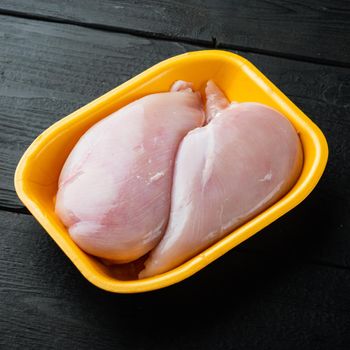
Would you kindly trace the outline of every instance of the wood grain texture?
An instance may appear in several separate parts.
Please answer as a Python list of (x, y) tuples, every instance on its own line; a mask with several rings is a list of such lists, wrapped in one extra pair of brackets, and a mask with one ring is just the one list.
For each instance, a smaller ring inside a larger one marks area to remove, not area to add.
[[(1, 0), (0, 13), (11, 12), (11, 16), (0, 16), (0, 349), (102, 349), (106, 350), (201, 349), (284, 349), (341, 349), (348, 350), (350, 346), (350, 189), (348, 184), (350, 176), (350, 69), (257, 54), (238, 52), (250, 60), (320, 126), (329, 141), (330, 157), (325, 174), (314, 192), (298, 207), (188, 280), (163, 290), (137, 295), (121, 295), (104, 292), (87, 282), (39, 225), (32, 216), (7, 211), (24, 211), (13, 190), (13, 173), (20, 156), (36, 136), (52, 123), (162, 59), (191, 50), (198, 50), (204, 46), (184, 43), (189, 42), (211, 46), (239, 47), (248, 50), (345, 66), (349, 66), (350, 6), (349, 1), (221, 1), (214, 3), (207, 1), (82, 1)], [(19, 13), (28, 17), (43, 17), (43, 21), (18, 18)], [(115, 31), (138, 33), (142, 36), (123, 34)], [(83, 27), (102, 27), (109, 31)], [(170, 40), (157, 40), (151, 37), (162, 37)], [(77, 25), (52, 22), (71, 22)]]
[(349, 270), (307, 263), (294, 257), (294, 253), (288, 248), (280, 258), (264, 254), (253, 254), (234, 250), (191, 278), (177, 285), (156, 292), (133, 295), (121, 295), (108, 293), (95, 288), (84, 279), (31, 216), (19, 214), (0, 212), (0, 348), (8, 350), (17, 349), (140, 349), (145, 350), (152, 349), (288, 349), (349, 349), (350, 345), (350, 274)]
[(5, 13), (66, 22), (130, 32), (142, 35), (186, 41), (190, 43), (267, 53), (278, 55), (287, 55), (303, 59), (310, 59), (350, 66), (350, 2), (346, 0), (282, 0), (248, 0), (244, 1), (234, 0), (200, 1), (196, 0), (184, 1), (151, 1), (71, 0), (1, 0), (0, 5), (0, 12)]
[(91, 29), (81, 28), (70, 25), (54, 24), (29, 20), (0, 16), (0, 103), (0, 169), (1, 173), (0, 194), (0, 205), (5, 208), (22, 208), (14, 193), (13, 182), (13, 174), (20, 157), (35, 137), (53, 123), (83, 105), (111, 89), (150, 66), (165, 58), (184, 52), (190, 48), (176, 43), (143, 39), (129, 35), (123, 35)]

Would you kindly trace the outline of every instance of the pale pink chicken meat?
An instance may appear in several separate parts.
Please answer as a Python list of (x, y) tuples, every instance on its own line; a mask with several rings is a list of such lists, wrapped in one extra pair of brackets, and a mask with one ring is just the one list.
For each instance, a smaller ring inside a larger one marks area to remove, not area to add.
[(300, 173), (302, 165), (302, 150), (300, 141), (296, 131), (288, 120), (278, 112), (264, 105), (256, 103), (230, 103), (213, 82), (209, 81), (206, 88), (206, 109), (208, 125), (189, 132), (180, 145), (176, 158), (171, 199), (171, 208), (168, 226), (162, 239), (145, 262), (145, 268), (138, 276), (143, 278), (163, 273), (178, 266), (214, 243), (271, 205), (287, 193), (296, 181)]
[(177, 81), (170, 92), (149, 95), (130, 104), (97, 123), (82, 136), (67, 159), (59, 179), (59, 188), (56, 200), (56, 213), (68, 229), (73, 240), (86, 252), (102, 258), (122, 263), (137, 259), (155, 247), (163, 234), (168, 221), (174, 161), (179, 144), (188, 131), (201, 126), (205, 118), (199, 93), (194, 93), (189, 83)]

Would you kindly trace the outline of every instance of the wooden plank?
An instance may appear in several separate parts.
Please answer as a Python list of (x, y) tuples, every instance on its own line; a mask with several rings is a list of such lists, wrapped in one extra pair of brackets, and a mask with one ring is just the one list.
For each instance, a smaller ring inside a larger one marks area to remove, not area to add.
[(136, 2), (100, 0), (87, 0), (82, 2), (78, 0), (57, 0), (53, 1), (37, 0), (1, 0), (0, 11), (6, 13), (78, 24), (140, 34), (147, 36), (168, 38), (174, 40), (182, 40), (196, 44), (202, 43), (211, 46), (215, 46), (281, 55), (287, 55), (304, 59), (308, 59), (350, 66), (350, 2), (345, 0), (310, 0), (306, 1), (294, 0), (273, 1), (239, 0), (228, 1), (224, 0), (214, 1), (148, 1)]
[(135, 295), (124, 295), (112, 294), (99, 290), (84, 279), (31, 216), (19, 214), (0, 212), (0, 348), (8, 350), (15, 349), (234, 349), (349, 349), (350, 345), (350, 270), (310, 264), (296, 258), (291, 249), (286, 249), (283, 256), (278, 259), (267, 254), (250, 254), (246, 252), (232, 251), (196, 275), (177, 285), (154, 292)]
[(13, 174), (20, 157), (37, 135), (53, 123), (76, 109), (111, 89), (150, 66), (167, 57), (182, 53), (192, 48), (177, 43), (144, 39), (129, 35), (110, 33), (98, 30), (82, 28), (73, 26), (0, 16), (0, 145), (1, 149), (0, 160), (1, 181), (0, 186), (0, 207), (17, 209), (22, 207), (14, 192), (13, 183)]
[[(0, 55), (0, 148), (0, 169), (1, 173), (0, 194), (0, 206), (5, 209), (23, 210), (13, 190), (13, 175), (16, 164), (26, 148), (38, 134), (55, 121), (161, 59), (198, 47), (171, 42), (140, 38), (130, 35), (113, 33), (67, 25), (4, 17), (0, 21), (0, 32), (4, 34), (0, 39), (1, 48)], [(350, 130), (350, 107), (348, 98), (350, 91), (350, 73), (348, 69), (308, 63), (254, 54), (244, 54), (265, 73), (321, 127), (327, 136), (331, 152), (327, 170), (313, 195), (292, 212), (246, 243), (240, 249), (256, 252), (262, 251), (278, 257), (283, 256), (290, 249), (298, 259), (350, 267), (350, 241), (349, 237), (350, 221), (348, 217), (350, 192), (348, 182), (350, 171), (350, 152), (347, 141)]]

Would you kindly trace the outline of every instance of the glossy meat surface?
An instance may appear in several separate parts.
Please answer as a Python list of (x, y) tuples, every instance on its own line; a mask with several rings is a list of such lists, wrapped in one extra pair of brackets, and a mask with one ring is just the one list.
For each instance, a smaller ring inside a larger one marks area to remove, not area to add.
[(282, 197), (294, 184), (300, 173), (302, 165), (302, 151), (299, 137), (290, 122), (278, 112), (264, 105), (256, 103), (229, 103), (213, 82), (208, 82), (206, 90), (207, 102), (206, 108), (208, 124), (192, 131), (183, 139), (177, 154), (174, 173), (169, 223), (164, 236), (158, 245), (151, 253), (145, 264), (145, 268), (140, 274), (140, 279), (165, 272), (179, 265), (211, 245), (268, 207)]
[(56, 213), (68, 229), (73, 240), (85, 251), (96, 256), (122, 263), (137, 259), (152, 249), (160, 240), (168, 221), (174, 161), (179, 144), (185, 135), (191, 130), (202, 125), (204, 117), (200, 95), (191, 91), (191, 84), (180, 82), (173, 86), (171, 92), (149, 95), (130, 104), (97, 123), (83, 135), (69, 156), (61, 172), (56, 202)]

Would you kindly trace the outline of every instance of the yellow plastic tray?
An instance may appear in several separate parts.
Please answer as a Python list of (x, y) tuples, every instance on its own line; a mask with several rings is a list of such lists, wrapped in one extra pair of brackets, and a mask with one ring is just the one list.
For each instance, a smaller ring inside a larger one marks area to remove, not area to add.
[[(107, 291), (122, 293), (135, 293), (153, 290), (174, 284), (192, 275), (299, 204), (313, 189), (321, 177), (327, 161), (328, 151), (326, 139), (318, 127), (256, 68), (247, 60), (238, 55), (223, 51), (212, 50), (187, 53), (166, 60), (154, 66), (59, 121), (42, 133), (29, 147), (18, 164), (15, 176), (15, 187), (19, 198), (86, 278), (95, 285)], [(298, 181), (289, 193), (275, 204), (200, 254), (178, 267), (164, 274), (141, 280), (124, 281), (116, 279), (108, 268), (97, 259), (83, 252), (71, 239), (66, 229), (54, 214), (54, 197), (57, 191), (58, 178), (62, 167), (69, 153), (82, 134), (95, 123), (125, 105), (145, 95), (168, 90), (172, 83), (179, 79), (193, 82), (195, 89), (202, 90), (207, 80), (213, 79), (231, 100), (260, 102), (273, 107), (283, 113), (293, 124), (300, 135), (304, 153), (303, 171)]]

